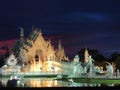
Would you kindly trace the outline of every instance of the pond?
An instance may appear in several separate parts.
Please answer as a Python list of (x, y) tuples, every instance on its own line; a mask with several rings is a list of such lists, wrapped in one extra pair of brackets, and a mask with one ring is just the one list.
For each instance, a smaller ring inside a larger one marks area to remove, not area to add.
[(8, 86), (8, 82), (9, 79), (7, 78), (0, 78), (0, 86), (3, 87), (9, 87), (9, 86), (14, 87), (32, 87), (30, 88), (35, 87), (35, 88), (40, 87), (113, 87), (120, 86), (119, 84), (102, 84), (98, 83), (100, 84), (96, 83), (98, 84), (92, 83), (73, 83), (75, 82), (72, 83), (68, 81), (69, 82), (66, 81), (56, 80), (53, 78), (25, 78), (20, 81), (16, 81), (15, 83), (15, 81), (11, 81), (12, 84)]

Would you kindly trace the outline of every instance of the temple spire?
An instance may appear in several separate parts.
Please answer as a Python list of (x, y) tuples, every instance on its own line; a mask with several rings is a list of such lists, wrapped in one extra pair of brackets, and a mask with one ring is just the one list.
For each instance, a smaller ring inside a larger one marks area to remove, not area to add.
[(62, 46), (60, 40), (59, 41), (58, 50), (62, 50)]
[(22, 27), (20, 27), (20, 39), (23, 40), (24, 38), (24, 31)]
[(88, 60), (89, 54), (87, 49), (86, 47), (84, 54), (84, 61), (87, 62), (88, 62)]

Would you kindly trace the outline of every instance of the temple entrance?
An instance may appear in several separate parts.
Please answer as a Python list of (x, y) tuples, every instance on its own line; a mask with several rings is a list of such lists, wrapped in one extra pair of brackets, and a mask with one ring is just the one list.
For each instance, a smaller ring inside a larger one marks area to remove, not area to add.
[(39, 58), (37, 54), (35, 57), (35, 61), (38, 62), (39, 62)]

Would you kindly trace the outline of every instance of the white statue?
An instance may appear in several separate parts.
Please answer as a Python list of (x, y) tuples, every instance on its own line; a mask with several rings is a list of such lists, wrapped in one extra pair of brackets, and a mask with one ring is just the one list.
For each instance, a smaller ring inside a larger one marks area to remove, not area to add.
[(96, 71), (94, 72), (99, 73), (100, 73), (100, 67), (96, 66)]
[(119, 69), (117, 69), (117, 75), (119, 75)]
[(88, 60), (89, 64), (91, 64), (95, 61), (93, 60), (91, 55), (90, 54)]
[(79, 56), (77, 54), (74, 58), (74, 62), (77, 63), (79, 62)]
[(86, 74), (87, 72), (87, 68), (85, 67), (83, 67), (83, 72), (81, 73)]
[(113, 68), (111, 64), (109, 63), (110, 64), (106, 66), (107, 68), (107, 74), (111, 76), (113, 73)]
[(77, 54), (74, 58), (74, 64), (73, 73), (74, 75), (79, 74), (80, 74), (80, 70), (81, 66), (80, 68), (79, 56)]

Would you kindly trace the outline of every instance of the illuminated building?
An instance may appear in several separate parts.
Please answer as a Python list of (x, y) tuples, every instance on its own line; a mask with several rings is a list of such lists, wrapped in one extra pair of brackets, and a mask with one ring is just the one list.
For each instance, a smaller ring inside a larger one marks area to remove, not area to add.
[(84, 61), (87, 62), (88, 62), (89, 54), (87, 49), (85, 49), (84, 56)]
[(63, 49), (61, 43), (59, 40), (58, 49), (55, 49), (52, 45), (50, 39), (49, 41), (45, 40), (43, 36), (42, 37), (42, 32), (37, 29), (33, 29), (29, 36), (25, 40), (24, 36), (24, 32), (22, 28), (21, 27), (20, 35), (20, 39), (16, 41), (16, 43), (13, 48), (13, 52), (16, 57), (18, 57), (18, 63), (21, 67), (22, 65), (22, 71), (25, 72), (61, 72), (61, 67), (62, 67), (60, 62), (63, 60), (68, 60), (68, 57), (65, 56), (64, 47)]

